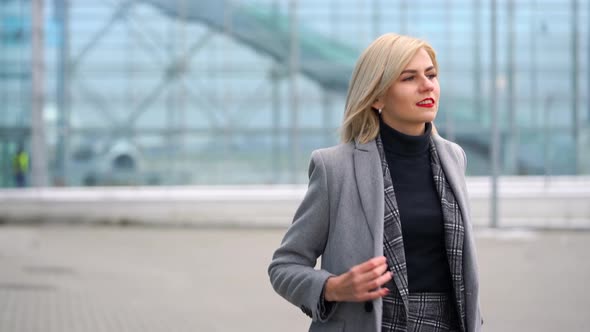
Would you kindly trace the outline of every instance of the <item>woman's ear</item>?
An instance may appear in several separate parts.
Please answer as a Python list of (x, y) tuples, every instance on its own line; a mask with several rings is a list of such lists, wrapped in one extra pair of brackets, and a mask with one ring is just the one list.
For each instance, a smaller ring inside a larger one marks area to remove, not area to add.
[(373, 109), (379, 110), (383, 108), (384, 104), (381, 99), (382, 98), (377, 98), (373, 103), (372, 105), (371, 105)]

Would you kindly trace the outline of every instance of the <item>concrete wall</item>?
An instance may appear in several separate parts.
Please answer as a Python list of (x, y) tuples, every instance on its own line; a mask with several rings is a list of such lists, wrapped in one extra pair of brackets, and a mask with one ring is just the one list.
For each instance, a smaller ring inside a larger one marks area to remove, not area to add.
[[(18, 189), (0, 190), (0, 218), (6, 222), (38, 222), (107, 223), (171, 225), (191, 225), (205, 227), (285, 227), (290, 224), (293, 214), (305, 192), (306, 186), (283, 186), (202, 186), (180, 187), (121, 187)], [(583, 228), (590, 229), (590, 177), (503, 177), (499, 184), (500, 227)], [(489, 177), (470, 177), (467, 181), (471, 199), (473, 221), (476, 226), (489, 226), (490, 187)]]

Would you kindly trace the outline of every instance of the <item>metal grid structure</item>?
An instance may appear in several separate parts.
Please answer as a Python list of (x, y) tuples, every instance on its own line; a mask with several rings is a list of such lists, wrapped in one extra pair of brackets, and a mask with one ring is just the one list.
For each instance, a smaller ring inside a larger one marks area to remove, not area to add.
[(0, 186), (12, 186), (12, 155), (16, 152), (18, 145), (30, 138), (30, 111), (31, 107), (27, 93), (30, 89), (31, 77), (31, 71), (29, 67), (31, 60), (31, 47), (29, 38), (31, 27), (31, 9), (30, 4), (21, 4), (14, 2), (0, 2)]
[[(305, 182), (307, 160), (311, 150), (337, 143), (348, 79), (360, 51), (375, 37), (386, 32), (406, 33), (429, 40), (439, 52), (442, 97), (437, 126), (443, 135), (457, 141), (468, 151), (470, 174), (589, 174), (590, 170), (587, 147), (590, 142), (588, 83), (590, 74), (588, 44), (590, 3), (578, 0), (504, 0), (388, 1), (372, 0), (288, 1), (88, 0), (45, 0), (45, 36), (44, 123), (50, 184), (67, 185), (168, 184), (261, 184)], [(19, 102), (5, 102), (32, 92), (32, 64), (30, 42), (9, 46), (4, 27), (0, 51), (0, 98), (21, 121), (2, 122), (3, 172), (17, 137), (34, 137), (30, 98), (21, 98)], [(0, 19), (6, 27), (7, 17), (20, 17), (24, 40), (34, 40), (25, 26), (32, 26), (32, 9), (43, 1), (0, 1)], [(27, 74), (21, 78), (7, 77), (16, 58)], [(20, 82), (19, 94), (14, 94), (9, 82)], [(490, 157), (496, 154), (501, 161), (494, 170)], [(2, 186), (11, 185), (5, 177)]]

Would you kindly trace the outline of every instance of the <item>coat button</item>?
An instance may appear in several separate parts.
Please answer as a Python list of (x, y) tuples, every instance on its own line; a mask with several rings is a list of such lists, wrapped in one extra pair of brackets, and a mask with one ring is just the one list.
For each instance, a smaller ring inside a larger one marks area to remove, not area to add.
[(372, 301), (368, 301), (364, 303), (364, 308), (365, 312), (370, 313), (373, 311), (373, 303)]

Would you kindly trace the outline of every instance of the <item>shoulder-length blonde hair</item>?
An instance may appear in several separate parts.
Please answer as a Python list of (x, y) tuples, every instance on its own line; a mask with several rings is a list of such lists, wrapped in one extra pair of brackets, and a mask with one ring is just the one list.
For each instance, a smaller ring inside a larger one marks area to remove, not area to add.
[(379, 119), (377, 113), (372, 109), (372, 105), (378, 97), (382, 96), (399, 76), (416, 53), (421, 49), (425, 49), (429, 55), (438, 73), (438, 66), (435, 52), (431, 45), (422, 40), (408, 36), (389, 33), (379, 37), (368, 46), (361, 55), (357, 62), (351, 78), (347, 95), (344, 117), (341, 129), (341, 141), (345, 143), (355, 140), (363, 144), (375, 139), (379, 132)]

